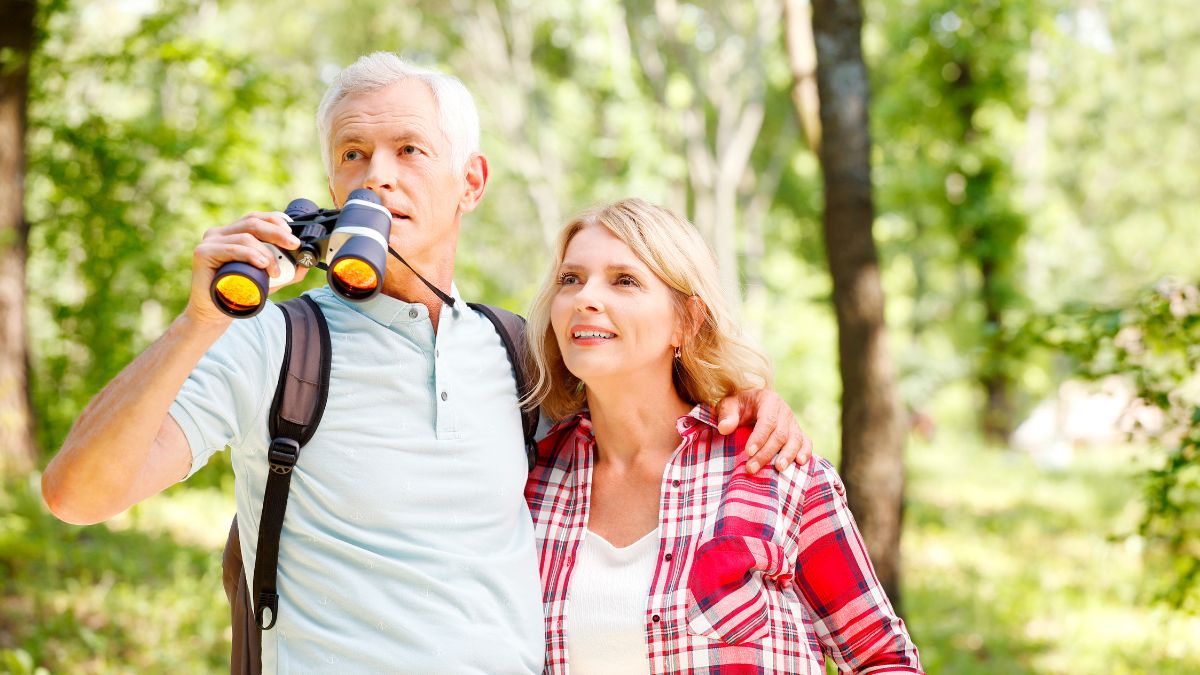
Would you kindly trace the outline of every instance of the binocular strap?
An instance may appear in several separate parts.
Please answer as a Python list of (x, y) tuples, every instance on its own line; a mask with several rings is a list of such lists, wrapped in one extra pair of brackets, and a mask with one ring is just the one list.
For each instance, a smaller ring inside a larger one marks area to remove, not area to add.
[(389, 246), (388, 249), (389, 253), (412, 271), (442, 302), (451, 307), (455, 306), (455, 299), (435, 286), (412, 267), (399, 253)]

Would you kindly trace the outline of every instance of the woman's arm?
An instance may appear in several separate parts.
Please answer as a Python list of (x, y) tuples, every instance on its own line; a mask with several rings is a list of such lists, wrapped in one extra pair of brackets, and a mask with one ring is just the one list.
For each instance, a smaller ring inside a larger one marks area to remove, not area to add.
[(916, 648), (878, 581), (845, 497), (845, 489), (833, 466), (825, 459), (816, 458), (807, 469), (810, 475), (804, 491), (798, 531), (800, 543), (795, 569), (797, 588), (814, 614), (817, 636), (841, 670), (857, 673), (922, 673)]

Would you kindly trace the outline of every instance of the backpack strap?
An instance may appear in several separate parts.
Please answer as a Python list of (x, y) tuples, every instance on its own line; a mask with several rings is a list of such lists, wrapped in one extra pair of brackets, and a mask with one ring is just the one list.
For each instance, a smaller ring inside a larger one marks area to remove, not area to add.
[[(519, 401), (530, 392), (530, 384), (526, 375), (526, 323), (524, 318), (516, 314), (497, 307), (480, 303), (467, 303), (471, 308), (483, 314), (490, 321), (501, 338), (513, 369)], [(537, 453), (536, 435), (539, 419), (539, 413), (537, 408), (530, 409), (522, 407), (520, 411), (528, 464), (531, 470), (536, 463)]]
[(260, 520), (254, 572), (252, 598), (255, 603), (255, 621), (263, 631), (274, 627), (278, 611), (277, 570), (280, 536), (287, 503), (292, 472), (302, 447), (310, 440), (320, 422), (327, 401), (331, 364), (331, 341), (327, 322), (317, 303), (305, 295), (278, 305), (285, 317), (285, 344), (279, 380), (269, 415), (269, 431), (272, 438), (268, 454), (269, 467)]

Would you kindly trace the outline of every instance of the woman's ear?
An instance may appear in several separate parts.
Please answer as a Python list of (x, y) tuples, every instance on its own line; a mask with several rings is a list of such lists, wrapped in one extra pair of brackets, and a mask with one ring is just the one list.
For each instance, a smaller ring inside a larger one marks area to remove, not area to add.
[(675, 336), (677, 344), (681, 345), (696, 337), (704, 323), (707, 313), (705, 304), (697, 295), (691, 295), (685, 301), (684, 311)]
[(688, 314), (690, 321), (688, 337), (693, 338), (699, 333), (706, 320), (707, 314), (707, 308), (704, 302), (697, 295), (693, 295), (688, 298)]

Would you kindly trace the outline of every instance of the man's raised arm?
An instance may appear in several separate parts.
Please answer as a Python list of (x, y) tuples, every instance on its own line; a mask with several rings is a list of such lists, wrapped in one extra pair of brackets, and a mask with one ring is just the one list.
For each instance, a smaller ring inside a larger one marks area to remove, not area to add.
[[(187, 309), (171, 323), (166, 333), (118, 374), (85, 408), (42, 476), (42, 495), (51, 511), (62, 520), (80, 525), (103, 521), (184, 478), (190, 466), (191, 454), (186, 437), (168, 411), (190, 373), (233, 320), (213, 306), (208, 290), (218, 268), (226, 262), (239, 259), (276, 274), (275, 262), (263, 240), (291, 250), (298, 245), (280, 214), (255, 212), (226, 227), (208, 231), (194, 252), (191, 293)], [(302, 279), (305, 269), (300, 267), (294, 282)]]

